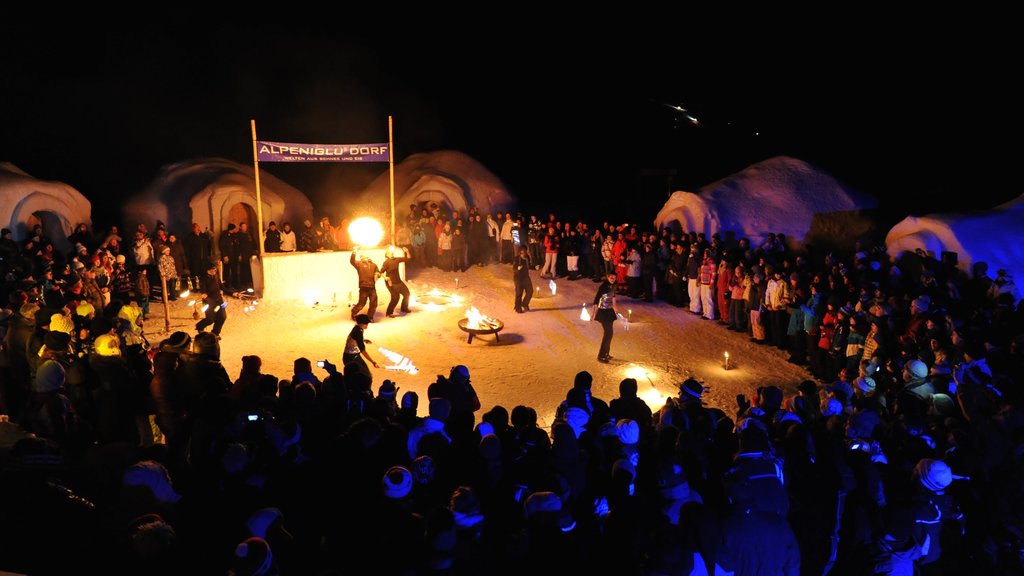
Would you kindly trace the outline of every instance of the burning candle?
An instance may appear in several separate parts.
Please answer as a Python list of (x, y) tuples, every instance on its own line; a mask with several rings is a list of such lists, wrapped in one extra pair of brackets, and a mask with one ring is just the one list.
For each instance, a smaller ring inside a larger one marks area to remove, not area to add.
[(628, 309), (628, 315), (627, 317), (630, 322), (631, 322), (632, 309)]
[(459, 285), (459, 279), (457, 277), (453, 280), (455, 280), (455, 283), (457, 290)]
[(724, 367), (725, 371), (730, 369), (729, 362), (729, 353), (725, 351), (724, 356)]

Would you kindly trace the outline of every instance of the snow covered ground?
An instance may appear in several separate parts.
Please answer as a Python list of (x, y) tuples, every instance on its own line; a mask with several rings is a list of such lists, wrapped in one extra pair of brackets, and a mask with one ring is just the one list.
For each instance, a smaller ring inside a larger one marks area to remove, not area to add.
[[(410, 269), (407, 280), (415, 301), (408, 316), (385, 318), (388, 295), (381, 281), (377, 289), (381, 295), (375, 320), (367, 329), (368, 350), (383, 368), (374, 370), (374, 391), (386, 377), (395, 381), (401, 394), (411, 389), (421, 396), (420, 412), (426, 412), (426, 387), (456, 364), (466, 364), (482, 403), (482, 413), (498, 403), (510, 409), (521, 403), (536, 408), (542, 426), (548, 426), (578, 371), (587, 369), (594, 377), (593, 395), (608, 400), (617, 397), (619, 381), (630, 376), (639, 380), (641, 396), (656, 410), (667, 396), (678, 394), (678, 383), (692, 376), (705, 383), (707, 403), (734, 412), (736, 393), (751, 395), (757, 386), (775, 384), (790, 393), (807, 375), (803, 369), (786, 362), (783, 351), (751, 343), (746, 335), (728, 331), (722, 326), (661, 302), (649, 303), (620, 296), (618, 311), (633, 321), (616, 323), (610, 365), (596, 361), (601, 335), (600, 323), (580, 320), (581, 305), (592, 301), (598, 285), (590, 280), (556, 280), (556, 294), (533, 272), (535, 295), (528, 313), (518, 314), (513, 311), (512, 273), (509, 266), (495, 264), (453, 274), (434, 269)], [(297, 357), (340, 363), (344, 341), (353, 324), (348, 303), (342, 300), (309, 306), (298, 303), (260, 304), (255, 312), (244, 312), (241, 300), (229, 299), (228, 318), (222, 333), (222, 361), (232, 378), (237, 378), (243, 355), (259, 355), (263, 362), (263, 372), (287, 379), (292, 373), (292, 363)], [(478, 336), (470, 343), (457, 324), (471, 305), (484, 314), (505, 322), (497, 343), (494, 336)], [(171, 302), (171, 331), (184, 330), (194, 335), (194, 321), (186, 301)], [(145, 334), (154, 345), (165, 337), (162, 305), (153, 302)], [(382, 369), (390, 363), (381, 352), (382, 347), (410, 358), (419, 371), (416, 375)], [(449, 294), (456, 294), (462, 302), (446, 305)], [(730, 371), (723, 368), (725, 351), (730, 354)], [(427, 296), (433, 288), (445, 295)]]

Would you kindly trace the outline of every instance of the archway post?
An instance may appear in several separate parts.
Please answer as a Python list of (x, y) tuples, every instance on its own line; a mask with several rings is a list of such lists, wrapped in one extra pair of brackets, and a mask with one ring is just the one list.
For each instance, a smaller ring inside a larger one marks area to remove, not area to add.
[(264, 259), (263, 222), (260, 177), (259, 168), (258, 149), (256, 128), (254, 119), (251, 119), (251, 126), (253, 150), (256, 203), (257, 219), (257, 238), (258, 250), (257, 252), (259, 261), (258, 266), (260, 272), (258, 289), (262, 294), (264, 273), (263, 265)]

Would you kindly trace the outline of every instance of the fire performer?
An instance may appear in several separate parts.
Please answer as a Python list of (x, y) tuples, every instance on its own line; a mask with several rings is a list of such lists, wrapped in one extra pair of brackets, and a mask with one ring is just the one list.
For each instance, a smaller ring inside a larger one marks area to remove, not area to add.
[(369, 374), (369, 370), (364, 361), (369, 361), (375, 368), (379, 368), (379, 364), (369, 355), (365, 345), (372, 342), (364, 338), (364, 334), (370, 322), (369, 317), (365, 314), (360, 314), (355, 317), (356, 324), (352, 329), (347, 337), (343, 355), (343, 365), (347, 365), (352, 362), (358, 362), (362, 364), (362, 368), (365, 373)]
[[(389, 318), (395, 316), (394, 311), (401, 298), (400, 310), (404, 314), (409, 312), (409, 303), (410, 291), (402, 279), (399, 272), (399, 265), (409, 260), (408, 248), (389, 246), (386, 252), (386, 257), (381, 268), (381, 275), (384, 279), (390, 294), (390, 298), (387, 308), (386, 314)], [(396, 251), (401, 252), (402, 256), (395, 256)]]
[(351, 314), (353, 321), (357, 318), (364, 305), (368, 303), (366, 315), (369, 322), (373, 321), (378, 301), (375, 285), (380, 276), (380, 272), (377, 266), (368, 255), (360, 255), (358, 247), (353, 249), (350, 259), (351, 265), (356, 268), (358, 276), (359, 299), (352, 309)]
[(613, 334), (613, 326), (617, 316), (614, 308), (615, 304), (615, 293), (617, 278), (615, 273), (606, 274), (605, 278), (599, 286), (593, 302), (595, 310), (591, 318), (600, 322), (603, 329), (603, 334), (598, 357), (599, 362), (608, 363), (612, 358), (610, 351), (610, 346)]
[(519, 249), (519, 253), (513, 264), (515, 299), (514, 308), (517, 313), (521, 313), (529, 311), (529, 304), (532, 298), (533, 292), (533, 287), (529, 272), (531, 267), (531, 261), (528, 248), (523, 244)]
[(212, 333), (218, 337), (227, 318), (223, 293), (223, 286), (217, 274), (217, 263), (209, 262), (207, 266), (207, 275), (203, 278), (201, 300), (206, 305), (205, 318), (195, 325), (197, 332), (203, 332), (206, 326), (213, 325)]

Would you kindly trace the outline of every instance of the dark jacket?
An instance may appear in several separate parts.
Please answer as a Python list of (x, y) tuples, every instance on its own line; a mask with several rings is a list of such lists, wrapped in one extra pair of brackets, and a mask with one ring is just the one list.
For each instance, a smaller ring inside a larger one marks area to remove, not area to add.
[(356, 253), (353, 251), (350, 257), (350, 262), (352, 266), (356, 268), (358, 276), (358, 286), (361, 288), (373, 288), (379, 275), (379, 269), (375, 263), (368, 259), (356, 258)]

